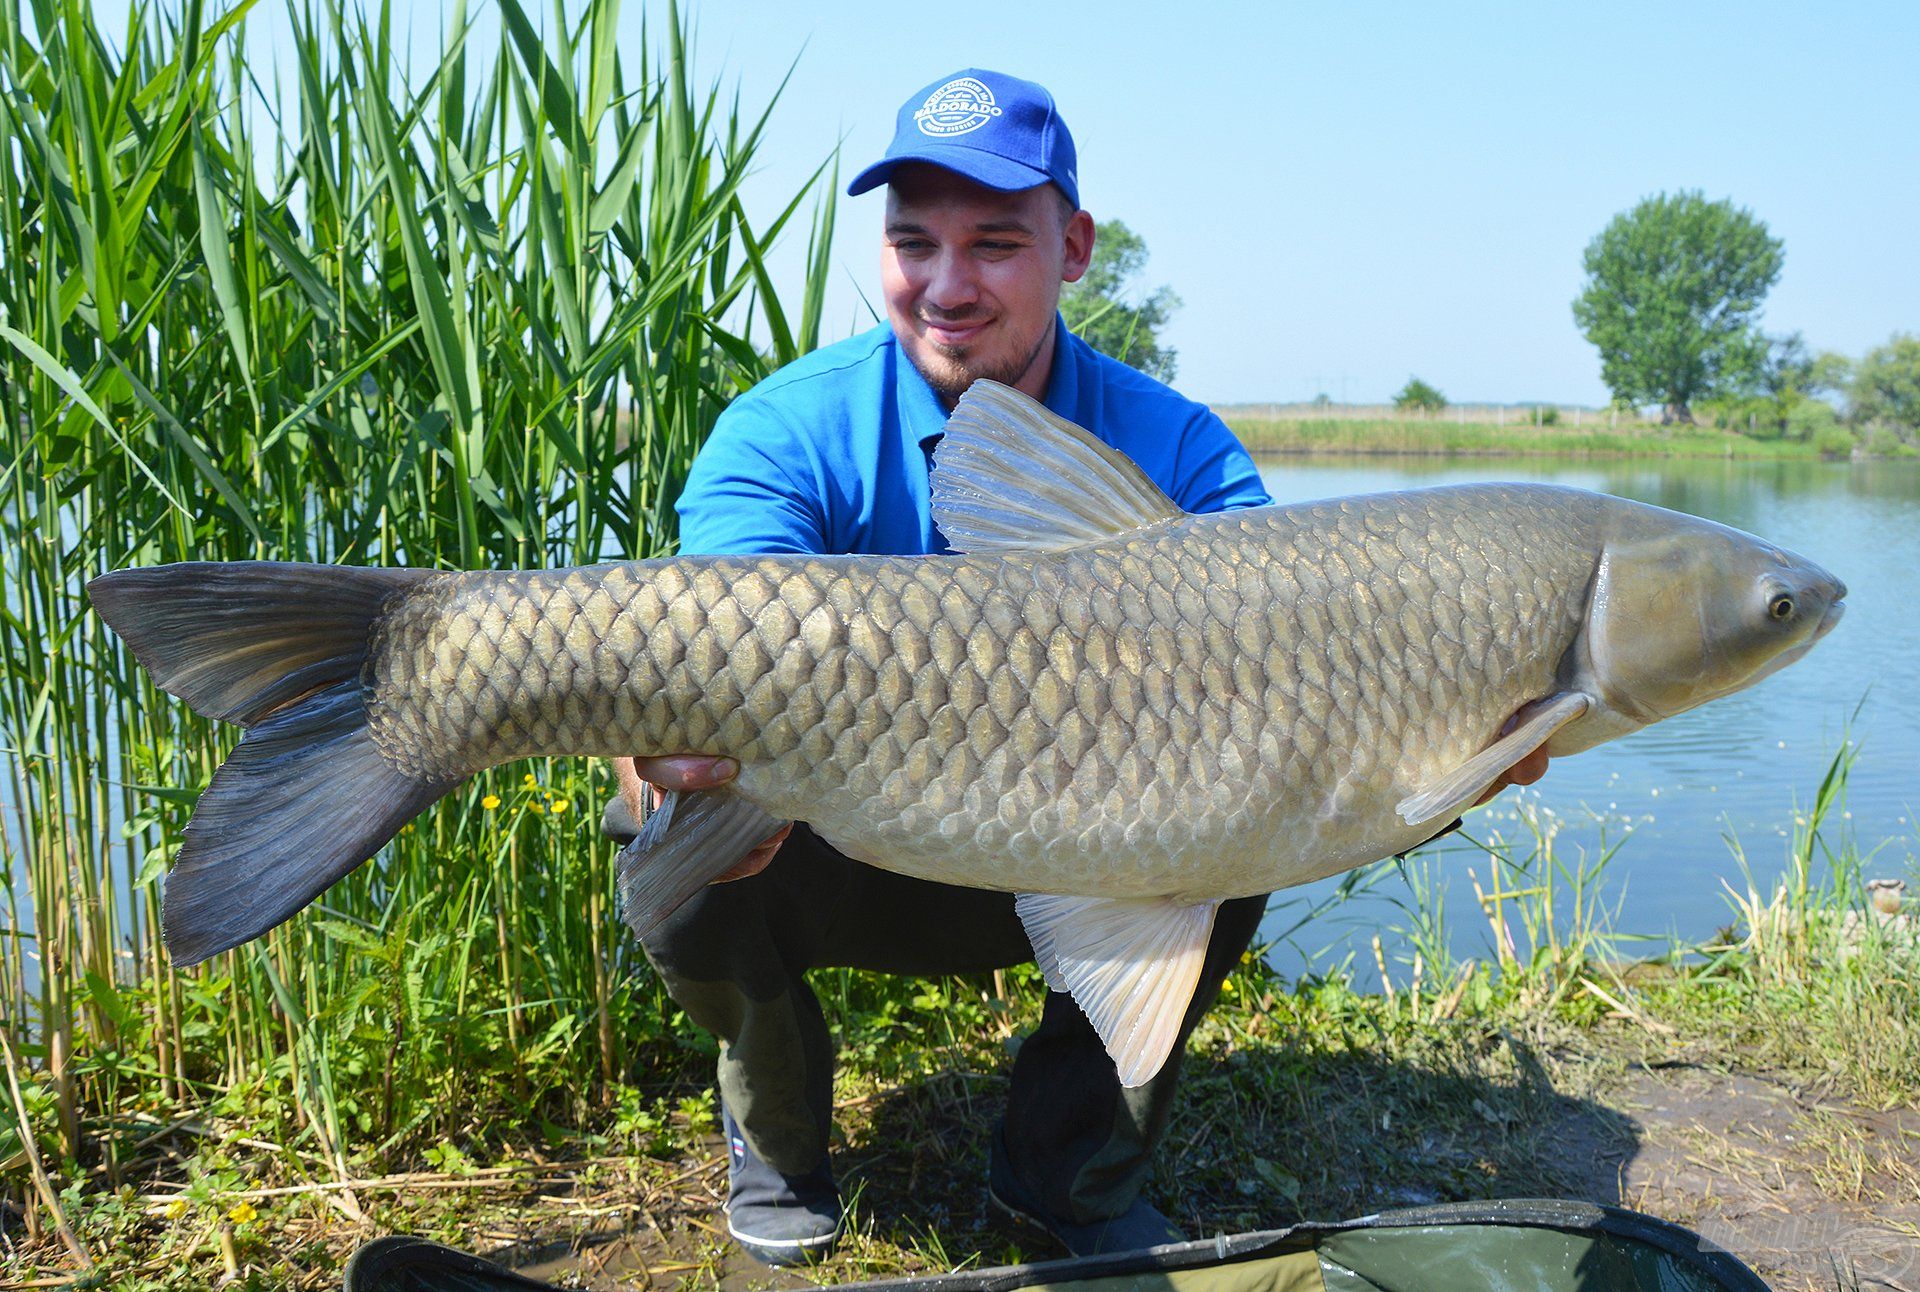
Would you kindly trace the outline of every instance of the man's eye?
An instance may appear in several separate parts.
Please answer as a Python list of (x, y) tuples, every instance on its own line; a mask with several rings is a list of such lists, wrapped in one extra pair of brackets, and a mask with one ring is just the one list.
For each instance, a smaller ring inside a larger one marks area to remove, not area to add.
[(921, 253), (930, 249), (931, 243), (923, 239), (909, 238), (897, 240), (893, 244), (896, 250), (907, 253)]

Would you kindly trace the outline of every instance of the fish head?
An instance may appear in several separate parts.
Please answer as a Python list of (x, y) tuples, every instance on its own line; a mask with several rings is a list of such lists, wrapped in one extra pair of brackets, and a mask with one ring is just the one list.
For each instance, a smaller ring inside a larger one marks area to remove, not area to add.
[(1644, 504), (1613, 499), (1605, 517), (1603, 546), (1589, 602), (1584, 636), (1586, 663), (1602, 704), (1635, 725), (1645, 725), (1748, 687), (1798, 659), (1837, 624), (1844, 611), (1845, 584), (1816, 563), (1762, 539), (1722, 524)]

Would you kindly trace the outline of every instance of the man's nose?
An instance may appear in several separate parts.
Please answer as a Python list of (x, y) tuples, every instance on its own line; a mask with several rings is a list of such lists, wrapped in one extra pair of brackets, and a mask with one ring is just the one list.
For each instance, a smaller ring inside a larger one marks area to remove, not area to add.
[(974, 304), (979, 295), (978, 283), (970, 258), (962, 254), (949, 251), (939, 256), (934, 266), (925, 294), (929, 304), (942, 311), (954, 311)]

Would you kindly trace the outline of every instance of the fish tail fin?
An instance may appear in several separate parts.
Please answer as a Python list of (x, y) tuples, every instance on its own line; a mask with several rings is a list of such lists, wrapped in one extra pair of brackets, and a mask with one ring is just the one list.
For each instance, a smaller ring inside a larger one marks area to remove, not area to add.
[(114, 572), (89, 583), (91, 603), (160, 686), (206, 716), (242, 725), (247, 732), (201, 795), (165, 885), (163, 927), (171, 956), (187, 966), (250, 940), (287, 919), (391, 839), (404, 824), (459, 784), (416, 780), (391, 765), (371, 738), (360, 680), (375, 624), (392, 598), (413, 588), (433, 572), (258, 562), (182, 564)]

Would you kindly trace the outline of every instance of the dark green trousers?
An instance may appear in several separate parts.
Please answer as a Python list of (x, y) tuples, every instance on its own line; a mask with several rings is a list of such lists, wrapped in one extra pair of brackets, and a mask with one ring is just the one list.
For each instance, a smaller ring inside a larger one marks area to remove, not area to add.
[[(756, 877), (708, 887), (645, 939), (645, 949), (677, 1004), (720, 1039), (719, 1094), (757, 1155), (786, 1175), (802, 1175), (825, 1161), (829, 1143), (834, 1049), (818, 1001), (804, 979), (808, 968), (847, 967), (921, 976), (985, 971), (1031, 961), (1033, 952), (1008, 894), (961, 888), (906, 877), (850, 860), (799, 824), (770, 865)], [(1112, 1062), (1079, 1008), (1067, 995), (1049, 992), (1041, 1024), (1023, 1043), (1014, 1062), (1005, 1121), (1007, 1153), (1017, 1179), (1058, 1220), (1090, 1224), (1119, 1215), (1137, 1196), (1172, 1107), (1180, 1066), (1180, 1048), (1151, 1083), (1131, 1090), (1121, 1088)], [(1198, 989), (1182, 1024), (1183, 1043), (1252, 939), (1265, 908), (1265, 896), (1225, 902), (1219, 913)]]

